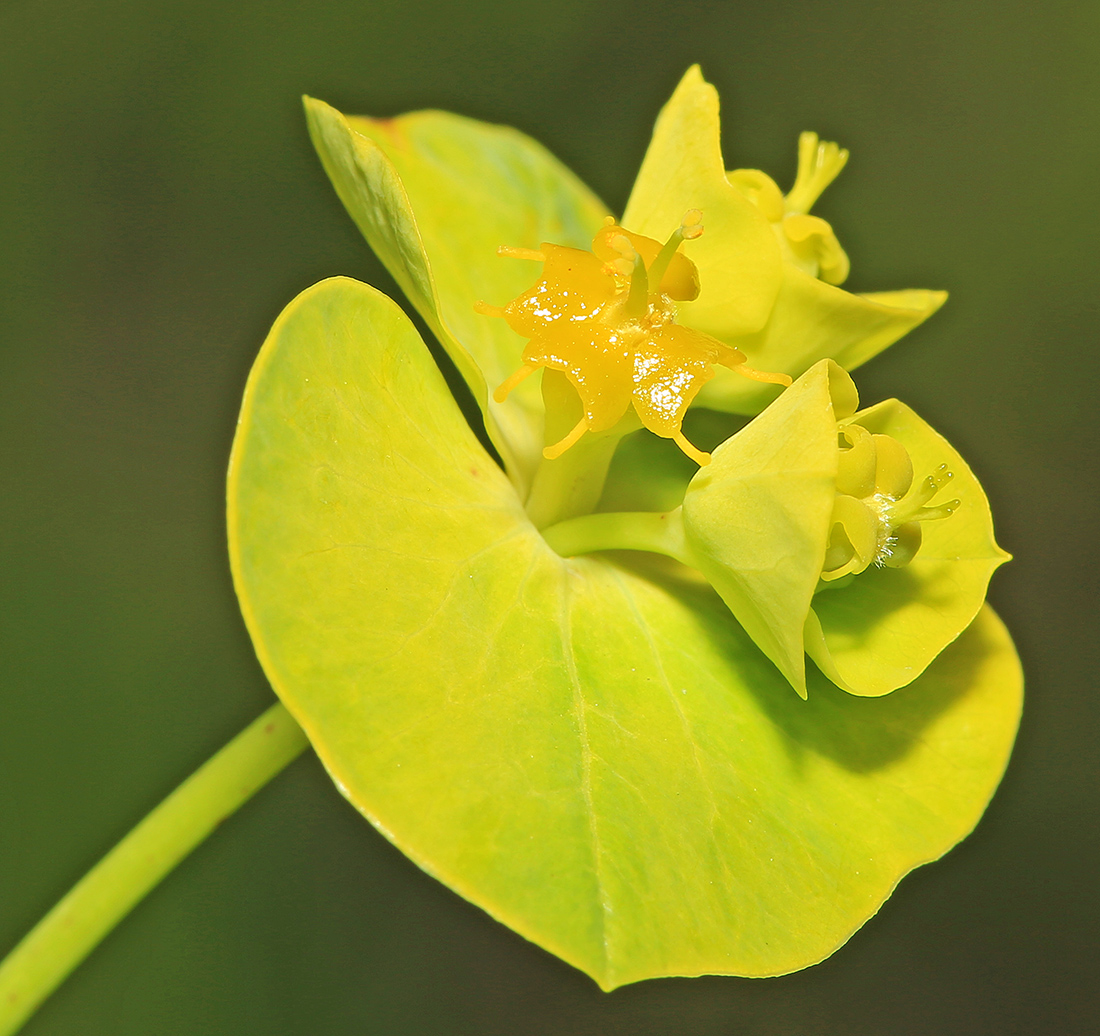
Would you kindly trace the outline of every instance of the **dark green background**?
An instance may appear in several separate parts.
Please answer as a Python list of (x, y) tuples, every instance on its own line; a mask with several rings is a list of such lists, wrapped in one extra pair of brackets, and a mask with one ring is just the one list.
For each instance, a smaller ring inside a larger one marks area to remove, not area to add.
[(431, 105), (520, 126), (548, 145), (620, 211), (658, 109), (687, 65), (697, 60), (723, 93), (728, 164), (764, 167), (790, 182), (797, 131), (810, 127), (852, 148), (852, 163), (820, 207), (852, 255), (852, 288), (949, 287), (954, 297), (940, 315), (859, 375), (865, 402), (898, 393), (951, 438), (986, 482), (1003, 544), (1018, 558), (995, 578), (991, 597), (1017, 636), (1030, 681), (1024, 725), (1006, 780), (977, 833), (944, 861), (907, 878), (883, 912), (827, 963), (782, 980), (663, 980), (601, 994), (587, 978), (531, 946), (423, 875), (350, 810), (311, 757), (294, 765), (165, 882), (38, 1014), (28, 1034), (436, 1034), (699, 1034), (881, 1036), (1095, 1032), (1097, 1011), (1098, 733), (1095, 536), (1100, 244), (1100, 4), (985, 0), (694, 3), (542, 2), (407, 3), (173, 0), (0, 0), (0, 855), (0, 941), (7, 947), (144, 811), (271, 700), (235, 607), (223, 542), (223, 474), (242, 385), (266, 328), (294, 293), (326, 275), (347, 274), (393, 289), (339, 206), (309, 148), (297, 96), (306, 91), (348, 110), (381, 115)]

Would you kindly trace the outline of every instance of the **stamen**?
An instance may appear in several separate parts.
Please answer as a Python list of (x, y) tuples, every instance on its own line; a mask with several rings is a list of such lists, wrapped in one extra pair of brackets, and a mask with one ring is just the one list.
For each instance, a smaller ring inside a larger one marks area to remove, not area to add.
[(690, 209), (684, 216), (680, 226), (670, 236), (649, 268), (648, 277), (657, 290), (681, 242), (685, 240), (695, 240), (701, 236), (704, 229), (701, 222), (703, 213), (698, 209)]
[(506, 316), (506, 310), (502, 307), (492, 305), (481, 300), (476, 300), (473, 307), (474, 311), (480, 314), (492, 317), (503, 318)]
[(502, 245), (497, 248), (497, 254), (504, 257), (509, 257), (523, 259), (540, 262), (546, 262), (546, 256), (542, 251), (525, 248)]
[(544, 448), (543, 455), (547, 460), (553, 460), (559, 457), (578, 441), (587, 429), (587, 417), (582, 417), (576, 426), (559, 442)]
[(496, 389), (493, 394), (494, 401), (502, 404), (513, 389), (537, 369), (535, 365), (523, 364), (500, 385)]
[(673, 440), (683, 453), (702, 467), (708, 465), (712, 459), (710, 454), (699, 450), (688, 441), (679, 429), (672, 436)]
[(698, 209), (691, 209), (686, 212), (681, 224), (681, 231), (685, 240), (694, 240), (703, 234), (702, 218), (702, 211)]
[(785, 199), (786, 211), (806, 214), (824, 190), (844, 168), (850, 153), (833, 142), (820, 141), (816, 133), (805, 132), (800, 135), (798, 165), (795, 183)]

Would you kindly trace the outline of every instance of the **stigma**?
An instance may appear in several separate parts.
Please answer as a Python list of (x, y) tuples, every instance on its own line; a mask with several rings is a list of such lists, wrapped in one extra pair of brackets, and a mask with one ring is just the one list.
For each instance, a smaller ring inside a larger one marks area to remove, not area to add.
[(693, 301), (700, 292), (696, 266), (679, 250), (683, 242), (697, 239), (703, 234), (702, 212), (692, 209), (664, 243), (627, 231), (608, 216), (588, 251), (544, 242), (538, 250), (501, 246), (498, 255), (543, 263), (542, 275), (533, 287), (501, 308), (478, 302), (475, 307), (482, 314), (504, 318), (513, 330), (528, 339), (520, 366), (493, 394), (502, 403), (515, 386), (541, 367), (564, 372), (580, 397), (582, 417), (565, 437), (543, 449), (546, 459), (557, 459), (585, 434), (606, 431), (618, 424), (632, 407), (645, 428), (672, 441), (700, 466), (709, 463), (710, 455), (694, 447), (680, 431), (684, 414), (701, 387), (714, 375), (714, 365), (722, 365), (752, 379), (789, 386), (788, 375), (760, 372), (746, 366), (744, 353), (710, 336), (677, 323), (677, 302)]

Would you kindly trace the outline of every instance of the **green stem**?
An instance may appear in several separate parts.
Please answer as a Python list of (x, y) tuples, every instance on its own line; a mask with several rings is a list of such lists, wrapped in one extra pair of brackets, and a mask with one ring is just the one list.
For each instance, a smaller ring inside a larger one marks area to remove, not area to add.
[(111, 930), (179, 862), (246, 801), (300, 754), (309, 745), (300, 727), (280, 703), (267, 710), (174, 791), (94, 866), (18, 945), (0, 965), (0, 1036), (11, 1036), (27, 1018)]
[(586, 435), (562, 455), (554, 460), (543, 460), (538, 467), (526, 505), (528, 516), (538, 529), (561, 522), (576, 515), (591, 512), (599, 501), (613, 456), (622, 436), (634, 428), (627, 426), (621, 431), (617, 430), (601, 435)]
[[(535, 526), (540, 529), (594, 510), (602, 493), (610, 464), (619, 442), (624, 435), (642, 426), (631, 407), (614, 428), (598, 433), (587, 432), (570, 448), (553, 460), (544, 459), (539, 465), (525, 504), (528, 516)], [(546, 368), (542, 374), (542, 391), (545, 408), (545, 441), (548, 446), (557, 443), (576, 426), (583, 413), (578, 393), (564, 373)]]
[(606, 550), (639, 550), (662, 554), (689, 565), (694, 565), (684, 534), (681, 507), (665, 513), (629, 512), (591, 514), (566, 520), (543, 530), (543, 537), (556, 552), (566, 557)]

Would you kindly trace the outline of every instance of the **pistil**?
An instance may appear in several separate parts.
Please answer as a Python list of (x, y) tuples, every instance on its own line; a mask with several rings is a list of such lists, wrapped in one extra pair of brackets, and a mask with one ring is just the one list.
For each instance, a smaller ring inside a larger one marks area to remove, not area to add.
[(820, 141), (817, 134), (812, 132), (803, 132), (799, 138), (798, 166), (794, 185), (785, 198), (785, 208), (788, 213), (806, 214), (824, 191), (839, 174), (847, 163), (849, 152), (832, 142)]

